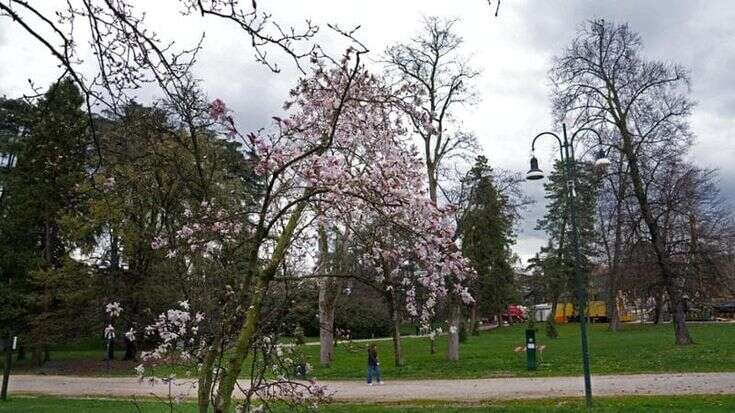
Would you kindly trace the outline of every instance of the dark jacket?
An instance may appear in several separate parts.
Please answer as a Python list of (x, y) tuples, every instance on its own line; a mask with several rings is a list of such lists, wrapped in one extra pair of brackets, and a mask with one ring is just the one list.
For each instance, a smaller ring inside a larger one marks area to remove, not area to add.
[(372, 367), (377, 366), (378, 362), (378, 358), (377, 351), (373, 349), (368, 349), (368, 365)]

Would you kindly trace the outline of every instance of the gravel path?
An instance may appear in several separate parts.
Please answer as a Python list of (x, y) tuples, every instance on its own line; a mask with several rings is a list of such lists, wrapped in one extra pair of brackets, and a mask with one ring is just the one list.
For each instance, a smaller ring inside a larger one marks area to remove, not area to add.
[[(447, 380), (409, 380), (387, 381), (385, 385), (368, 387), (364, 382), (350, 381), (333, 381), (323, 382), (334, 395), (335, 400), (346, 401), (408, 401), (413, 400), (478, 401), (496, 399), (511, 399), (583, 396), (583, 382), (581, 377), (545, 377), (541, 378), (506, 378)], [(681, 374), (642, 374), (592, 377), (593, 395), (667, 395), (690, 394), (735, 394), (735, 373), (685, 373)], [(168, 393), (168, 386), (162, 385), (139, 384), (135, 378), (100, 378), (59, 376), (15, 375), (11, 377), (10, 393), (39, 394), (66, 396), (122, 397), (155, 395), (165, 397)], [(174, 388), (173, 393), (195, 397), (196, 393), (193, 383)]]

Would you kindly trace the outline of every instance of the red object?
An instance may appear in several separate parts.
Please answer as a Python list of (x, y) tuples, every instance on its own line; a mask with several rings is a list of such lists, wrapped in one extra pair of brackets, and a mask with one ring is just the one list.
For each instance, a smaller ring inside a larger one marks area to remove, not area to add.
[(526, 310), (519, 305), (514, 304), (510, 304), (502, 315), (503, 319), (506, 321), (513, 322), (517, 321), (519, 322), (525, 320), (526, 316)]

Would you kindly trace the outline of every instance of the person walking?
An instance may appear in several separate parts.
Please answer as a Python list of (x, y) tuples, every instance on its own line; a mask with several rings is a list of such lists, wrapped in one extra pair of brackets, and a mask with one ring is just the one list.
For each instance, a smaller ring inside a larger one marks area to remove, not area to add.
[(383, 385), (379, 365), (378, 355), (376, 345), (375, 343), (371, 343), (368, 348), (368, 371), (367, 384), (372, 387), (373, 383), (373, 377), (379, 385)]

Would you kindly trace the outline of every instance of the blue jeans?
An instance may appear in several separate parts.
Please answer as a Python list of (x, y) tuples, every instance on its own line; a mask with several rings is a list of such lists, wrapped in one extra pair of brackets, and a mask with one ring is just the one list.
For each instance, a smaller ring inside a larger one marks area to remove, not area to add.
[(378, 365), (373, 365), (375, 366), (368, 366), (368, 373), (367, 382), (368, 384), (372, 383), (373, 376), (377, 382), (381, 382), (382, 380), (380, 370)]

